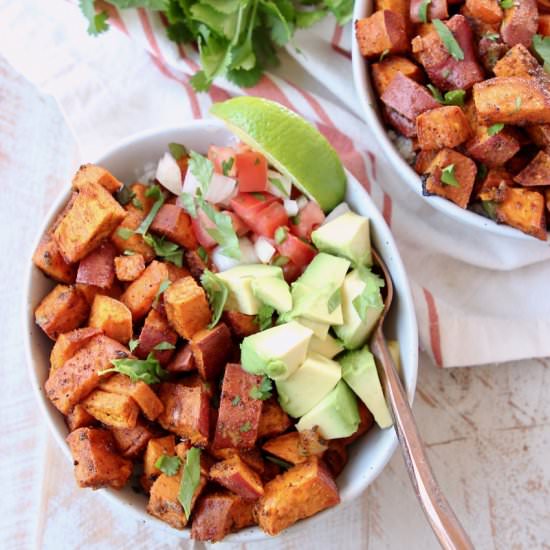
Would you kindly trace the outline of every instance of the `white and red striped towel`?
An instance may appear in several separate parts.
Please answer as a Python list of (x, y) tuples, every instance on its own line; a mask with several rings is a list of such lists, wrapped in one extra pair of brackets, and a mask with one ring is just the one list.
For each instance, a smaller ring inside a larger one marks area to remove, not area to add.
[(79, 142), (83, 160), (93, 158), (116, 141), (137, 131), (207, 116), (210, 104), (244, 92), (278, 101), (312, 121), (338, 151), (346, 166), (365, 186), (394, 232), (411, 280), (419, 324), (421, 344), (439, 366), (464, 366), (550, 355), (550, 246), (539, 241), (504, 238), (472, 229), (440, 213), (396, 178), (362, 120), (353, 88), (350, 58), (351, 28), (340, 29), (331, 17), (311, 30), (299, 32), (276, 73), (267, 75), (254, 87), (242, 91), (223, 79), (207, 93), (196, 95), (187, 80), (197, 69), (197, 54), (191, 47), (178, 47), (166, 38), (160, 15), (136, 9), (119, 13), (110, 6), (112, 30), (96, 39), (85, 35), (86, 23), (75, 5), (63, 2), (2, 1), (0, 24), (1, 51), (21, 73), (57, 99)]

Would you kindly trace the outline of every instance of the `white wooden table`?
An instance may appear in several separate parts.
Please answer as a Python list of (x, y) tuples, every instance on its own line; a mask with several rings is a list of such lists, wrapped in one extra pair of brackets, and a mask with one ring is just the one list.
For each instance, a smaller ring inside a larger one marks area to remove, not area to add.
[[(70, 468), (51, 439), (35, 405), (29, 385), (21, 342), (21, 284), (25, 261), (40, 219), (57, 193), (68, 181), (77, 157), (76, 146), (53, 100), (43, 97), (0, 59), (0, 193), (1, 311), (0, 320), (2, 376), (0, 386), (0, 548), (70, 548), (156, 548), (191, 547), (173, 535), (156, 531), (124, 516), (120, 509), (108, 505), (100, 495), (76, 490)], [(481, 549), (550, 549), (550, 361), (532, 360), (510, 364), (447, 370), (436, 369), (423, 357), (414, 410), (438, 479), (476, 546)], [(351, 548), (390, 549), (434, 549), (438, 547), (417, 504), (399, 453), (395, 455), (385, 470), (361, 499), (329, 516), (320, 536), (318, 527), (305, 528), (296, 534), (253, 546), (264, 549)], [(220, 544), (219, 548), (232, 548), (238, 545)], [(98, 516), (103, 528), (97, 527)]]

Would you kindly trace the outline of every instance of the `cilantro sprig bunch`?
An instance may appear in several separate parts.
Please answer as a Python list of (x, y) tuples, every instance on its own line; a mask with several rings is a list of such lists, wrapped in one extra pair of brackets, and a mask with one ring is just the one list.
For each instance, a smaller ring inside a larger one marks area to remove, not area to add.
[[(262, 76), (263, 71), (280, 63), (276, 49), (290, 43), (296, 30), (310, 27), (331, 12), (342, 25), (351, 19), (354, 0), (106, 0), (118, 9), (141, 8), (162, 12), (167, 23), (166, 31), (169, 38), (178, 43), (193, 43), (198, 45), (202, 69), (192, 77), (191, 82), (196, 91), (207, 91), (216, 77), (224, 76), (240, 87), (254, 86)], [(79, 5), (89, 23), (88, 33), (95, 36), (109, 29), (108, 12), (95, 10), (94, 0), (80, 0)]]

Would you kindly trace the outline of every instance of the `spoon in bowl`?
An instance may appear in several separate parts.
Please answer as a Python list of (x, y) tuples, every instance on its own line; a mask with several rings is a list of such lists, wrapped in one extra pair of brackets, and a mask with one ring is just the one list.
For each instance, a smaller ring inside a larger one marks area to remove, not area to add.
[(417, 496), (434, 533), (445, 550), (474, 550), (470, 540), (442, 492), (434, 476), (426, 454), (424, 445), (415, 422), (407, 397), (390, 353), (382, 330), (384, 321), (393, 299), (393, 284), (387, 267), (373, 248), (373, 260), (383, 274), (386, 286), (384, 309), (373, 334), (370, 345), (391, 411), (407, 470)]

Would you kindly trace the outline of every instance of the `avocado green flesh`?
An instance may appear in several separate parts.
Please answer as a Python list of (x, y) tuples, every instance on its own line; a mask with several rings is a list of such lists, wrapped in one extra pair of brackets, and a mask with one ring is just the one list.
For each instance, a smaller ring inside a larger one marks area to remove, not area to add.
[(279, 278), (271, 277), (263, 277), (253, 280), (251, 286), (254, 296), (263, 303), (273, 308), (280, 313), (289, 312), (292, 308), (292, 299), (289, 286), (285, 281)]
[(334, 338), (330, 334), (323, 340), (319, 339), (315, 334), (310, 341), (309, 352), (313, 353), (317, 353), (331, 359), (337, 355), (344, 350), (344, 346), (342, 345), (340, 341)]
[(297, 317), (295, 320), (306, 327), (311, 329), (316, 337), (322, 340), (326, 340), (330, 328), (330, 324), (311, 320), (304, 317)]

